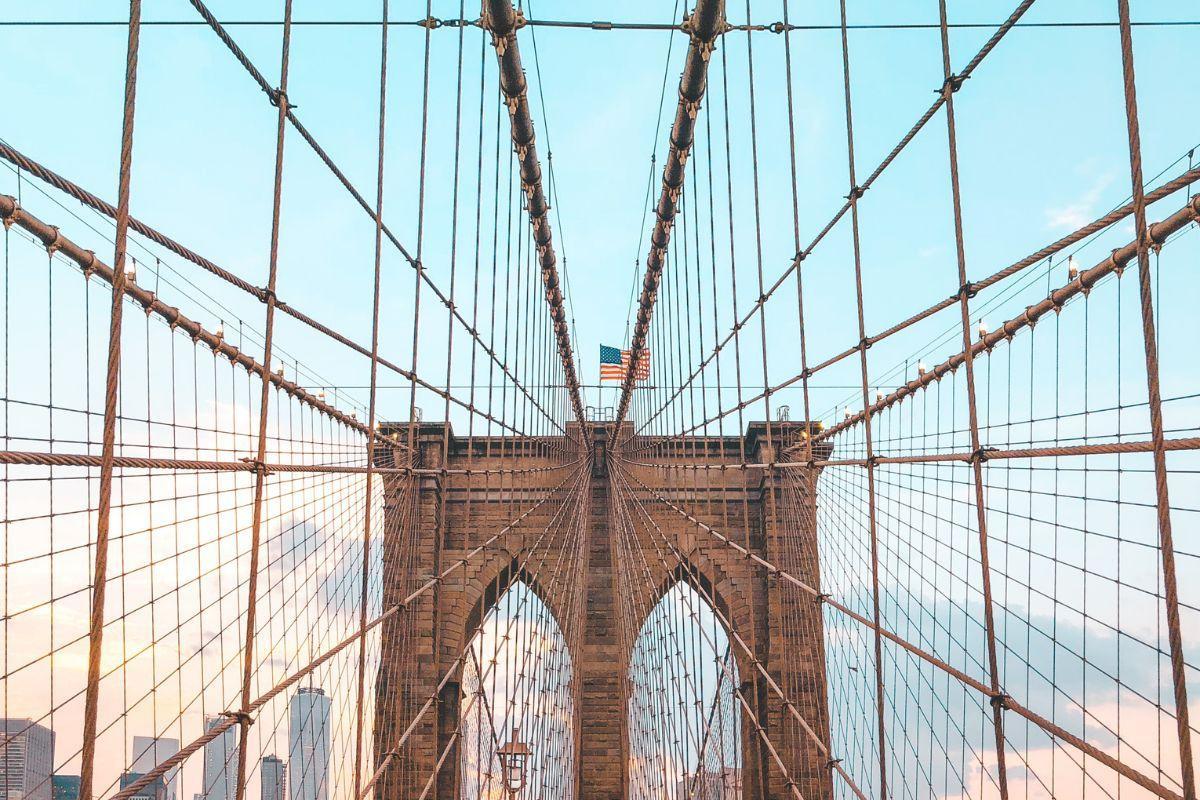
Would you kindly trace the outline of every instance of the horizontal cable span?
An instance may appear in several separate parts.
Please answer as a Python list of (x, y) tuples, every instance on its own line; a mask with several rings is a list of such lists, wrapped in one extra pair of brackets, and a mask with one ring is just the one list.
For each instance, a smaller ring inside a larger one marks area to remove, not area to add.
[[(358, 466), (327, 464), (258, 463), (251, 459), (235, 461), (213, 461), (147, 457), (113, 456), (114, 467), (128, 469), (151, 469), (226, 472), (305, 473), (336, 474), (378, 474), (443, 476), (454, 475), (500, 475), (533, 474), (559, 471), (580, 465), (585, 459), (580, 459), (557, 466), (525, 468), (431, 468), (371, 466)], [(0, 452), (0, 464), (67, 467), (99, 467), (101, 456), (82, 454), (34, 452), (4, 450)], [(398, 446), (397, 442), (385, 441), (388, 447)]]
[[(650, 462), (626, 460), (627, 464), (641, 468), (688, 471), (726, 471), (839, 466), (866, 466), (870, 464), (909, 464), (947, 462), (971, 463), (976, 460), (984, 461), (1122, 454), (1152, 452), (1155, 444), (1150, 440), (1131, 441), (1061, 446), (1026, 448), (1007, 448), (984, 447), (976, 452), (963, 451), (905, 456), (876, 456), (870, 459), (816, 459), (809, 461), (750, 462), (742, 463), (694, 463)], [(1164, 446), (1167, 451), (1200, 450), (1200, 437), (1165, 439)], [(791, 447), (791, 453), (802, 449), (802, 444)]]
[(768, 574), (779, 578), (807, 593), (817, 602), (831, 607), (912, 654), (950, 675), (963, 684), (983, 694), (1038, 726), (1048, 733), (1069, 743), (1085, 754), (1158, 796), (1170, 800), (1183, 800), (1182, 796), (1155, 780), (1128, 766), (1102, 749), (1071, 733), (1057, 724), (1020, 704), (1003, 691), (995, 696), (987, 685), (901, 637), (848, 607), (827, 594), (823, 593), (789, 572), (778, 567), (680, 508), (630, 474), (633, 481), (643, 490), (673, 511), (730, 548), (764, 568)]
[[(987, 333), (971, 345), (971, 353), (975, 355), (990, 352), (994, 346), (1005, 340), (1009, 340), (1018, 332), (1033, 325), (1043, 316), (1061, 309), (1065, 303), (1075, 296), (1087, 293), (1102, 279), (1112, 274), (1120, 275), (1125, 266), (1137, 256), (1138, 246), (1136, 242), (1131, 242), (1115, 250), (1105, 260), (1089, 269), (1081, 271), (1073, 280), (1053, 292), (1040, 302), (1030, 306), (1020, 315), (1005, 322), (995, 331)], [(952, 372), (966, 361), (966, 350), (929, 369), (905, 385), (870, 406), (869, 412), (873, 415), (891, 406)], [(1160, 248), (1167, 237), (1200, 218), (1200, 195), (1196, 195), (1182, 208), (1161, 222), (1149, 226), (1146, 233), (1151, 247)], [(825, 440), (852, 426), (863, 421), (865, 411), (860, 411), (813, 437), (813, 441)]]
[[(446, 28), (483, 27), (481, 18), (445, 18), (427, 17), (422, 19), (390, 20), (384, 23), (379, 20), (331, 19), (291, 20), (292, 27), (378, 27), (384, 24), (396, 27)], [(527, 19), (525, 25), (541, 27), (602, 31), (683, 31), (682, 25), (675, 23), (624, 21)], [(777, 21), (772, 23), (742, 23), (729, 25), (731, 31), (777, 33), (815, 31), (839, 32), (842, 26), (835, 24), (800, 24)], [(80, 19), (76, 20), (0, 20), (0, 27), (102, 27), (127, 26), (127, 20)], [(1014, 28), (1049, 29), (1066, 29), (1115, 28), (1120, 24), (1116, 21), (1096, 20), (1026, 22), (1015, 24)], [(846, 30), (879, 31), (939, 30), (939, 23), (862, 23), (845, 25)], [(1130, 22), (1132, 27), (1200, 27), (1200, 20), (1142, 20)], [(142, 20), (141, 27), (191, 27), (207, 24), (201, 20)], [(282, 20), (221, 20), (223, 27), (282, 27)], [(946, 24), (948, 29), (995, 29), (997, 22), (961, 22)]]
[[(366, 435), (370, 430), (367, 426), (321, 400), (298, 385), (267, 369), (256, 360), (181, 313), (177, 308), (165, 304), (151, 292), (127, 280), (124, 284), (124, 293), (130, 299), (138, 303), (149, 313), (154, 313), (173, 328), (178, 328), (195, 340), (205, 343), (210, 349), (272, 384), (297, 400), (346, 426)], [(0, 194), (0, 217), (6, 227), (15, 224), (35, 237), (52, 253), (60, 252), (76, 264), (88, 276), (96, 275), (110, 285), (114, 282), (113, 269), (97, 258), (94, 252), (84, 249), (62, 234), (57, 227), (49, 225), (24, 210), (13, 197)]]
[(371, 205), (296, 116), (289, 100), (271, 85), (201, 0), (190, 0), (193, 6), (266, 95), (272, 105), (285, 104), (285, 117), (356, 202), (368, 215), (411, 267), (416, 270), (419, 278), (430, 289), (445, 308), (463, 327), (483, 350), (540, 413), (561, 431), (566, 431), (562, 426), (521, 383), (490, 345), (486, 344), (476, 328), (461, 314), (456, 306), (429, 276), (427, 271), (418, 259), (414, 257), (380, 218)]
[[(0, 156), (21, 169), (62, 191), (99, 213), (115, 219), (116, 209), (101, 198), (0, 141)], [(128, 226), (142, 235), (264, 303), (268, 300), (268, 290), (253, 285), (134, 217), (130, 216)], [(438, 387), (382, 356), (376, 356), (377, 362), (400, 376), (486, 420), (515, 433), (523, 433), (511, 425)], [(371, 349), (359, 344), (276, 297), (274, 303), (276, 308), (360, 355), (371, 358)], [(514, 385), (519, 385), (513, 377)]]
[[(405, 608), (418, 598), (517, 528), (523, 520), (543, 505), (572, 479), (569, 477), (548, 491), (547, 495), (468, 553), (420, 585), (416, 590), (360, 628), (265, 692), (247, 707), (247, 712), (253, 714), (274, 698), (313, 672), (321, 665)], [(113, 795), (109, 800), (128, 800), (186, 760), (192, 754), (240, 721), (240, 714), (222, 714), (223, 719), (177, 753), (161, 762)], [(577, 483), (584, 471), (578, 468), (576, 477)]]

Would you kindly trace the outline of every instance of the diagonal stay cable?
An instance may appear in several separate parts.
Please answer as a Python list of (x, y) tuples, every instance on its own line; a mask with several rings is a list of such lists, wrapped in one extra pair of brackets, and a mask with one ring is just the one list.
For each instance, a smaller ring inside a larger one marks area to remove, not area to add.
[[(992, 274), (982, 280), (970, 282), (953, 294), (877, 334), (868, 335), (865, 339), (775, 384), (763, 386), (761, 391), (743, 401), (740, 405), (745, 408), (769, 395), (779, 392), (805, 380), (870, 346), (906, 329), (919, 322), (957, 304), (962, 293), (973, 295), (1000, 282), (1093, 235), (1132, 215), (1134, 207), (1132, 203), (1127, 203)], [(1145, 195), (1147, 203), (1156, 202), (1170, 196), (1200, 180), (1200, 168), (1193, 168)], [(738, 405), (716, 411), (712, 416), (679, 432), (677, 436), (686, 435), (737, 412)], [(1166, 237), (1181, 229), (1173, 227), (1162, 233), (1160, 244), (1165, 244)], [(693, 380), (711, 359), (711, 355), (689, 380)]]
[(877, 632), (885, 639), (945, 673), (963, 685), (1002, 704), (1004, 710), (1017, 714), (1040, 728), (1048, 734), (1063, 741), (1155, 795), (1170, 800), (1183, 800), (1181, 795), (1148, 775), (1138, 771), (1101, 748), (1026, 707), (1004, 691), (995, 694), (988, 685), (859, 613), (834, 597), (756, 554), (734, 540), (729, 533), (706, 524), (627, 471), (624, 475), (632, 480), (637, 488), (700, 530), (706, 532), (724, 545), (765, 569), (769, 574), (809, 595), (813, 601), (836, 611), (870, 631)]
[[(129, 219), (129, 228), (264, 303), (269, 299), (266, 289), (254, 285), (131, 215)], [(0, 140), (0, 156), (17, 167), (62, 191), (99, 213), (115, 218), (116, 208), (96, 195)], [(516, 428), (496, 418), (490, 413), (476, 407), (473, 402), (462, 400), (381, 355), (377, 362), (407, 380), (416, 381), (419, 386), (501, 427), (517, 432)], [(364, 357), (371, 358), (371, 349), (354, 341), (291, 305), (275, 297), (275, 308)]]
[[(436, 574), (421, 582), (417, 588), (378, 615), (363, 629), (358, 629), (273, 686), (249, 705), (248, 713), (256, 713), (270, 701), (311, 674), (318, 668), (387, 620), (407, 609), (416, 599), (444, 582), (448, 577), (472, 562), (482, 553), (490, 552), (494, 545), (519, 529), (525, 520), (573, 481), (578, 484), (585, 473), (582, 465), (572, 474), (556, 485), (548, 488), (546, 496), (514, 518), (482, 542)], [(109, 800), (128, 800), (222, 734), (238, 722), (238, 713), (222, 714), (222, 720), (171, 756), (161, 762), (113, 795)]]
[(665, 257), (684, 181), (686, 163), (693, 143), (696, 118), (706, 89), (709, 60), (717, 38), (727, 30), (724, 12), (724, 0), (698, 0), (692, 14), (682, 24), (691, 37), (679, 89), (679, 101), (670, 136), (670, 148), (664, 165), (661, 195), (655, 211), (656, 221), (651, 237), (642, 289), (632, 342), (630, 346), (631, 355), (622, 387), (616, 425), (618, 431), (626, 416), (638, 368), (642, 358), (660, 282)]
[[(410, 252), (384, 222), (378, 218), (372, 206), (297, 117), (290, 103), (285, 112), (285, 117), (368, 216), (379, 225), (383, 233), (434, 294), (442, 305), (457, 319), (478, 344), (545, 417), (554, 420), (553, 415), (545, 409), (503, 362), (490, 345), (485, 343), (477, 329), (467, 320), (421, 266), (420, 260)], [(189, 0), (193, 6), (268, 97), (272, 105), (280, 103), (280, 94), (268, 81), (201, 0)]]
[[(1071, 298), (1088, 292), (1102, 280), (1112, 274), (1119, 274), (1138, 255), (1138, 242), (1134, 241), (1112, 251), (1108, 257), (1093, 267), (1082, 271), (1070, 282), (1054, 291), (1041, 301), (1028, 307), (1019, 315), (1005, 322), (995, 330), (976, 340), (970, 347), (972, 356), (989, 351), (1001, 342), (1011, 340), (1016, 333), (1035, 324), (1039, 318), (1049, 313), (1059, 311)], [(966, 361), (967, 354), (965, 350), (928, 370), (891, 393), (879, 399), (869, 407), (869, 413), (876, 414), (911, 395), (955, 370)], [(1170, 235), (1200, 219), (1200, 195), (1194, 195), (1186, 205), (1159, 223), (1149, 225), (1145, 234), (1151, 246), (1160, 247)], [(830, 439), (846, 429), (862, 422), (865, 412), (859, 411), (815, 436), (813, 442)]]
[[(335, 408), (277, 372), (271, 371), (252, 357), (227, 342), (222, 335), (205, 330), (201, 325), (159, 299), (153, 293), (131, 282), (122, 282), (122, 290), (125, 296), (161, 318), (170, 326), (178, 329), (251, 373), (268, 380), (295, 399), (334, 420), (365, 435), (368, 428), (356, 419)], [(87, 275), (93, 275), (112, 285), (116, 279), (116, 272), (97, 258), (94, 252), (85, 249), (61, 234), (59, 229), (40, 220), (20, 207), (14, 197), (0, 194), (0, 218), (6, 227), (14, 224), (29, 232), (51, 251), (59, 253), (72, 261)]]
[(575, 415), (583, 429), (583, 441), (590, 450), (591, 440), (586, 431), (586, 419), (575, 366), (569, 327), (557, 269), (547, 200), (542, 185), (542, 171), (537, 155), (534, 126), (527, 95), (527, 84), (522, 66), (516, 32), (523, 24), (523, 16), (516, 11), (509, 0), (483, 0), (483, 25), (491, 34), (499, 65), (499, 82), (510, 116), (512, 142), (520, 164), (520, 180), (526, 199), (526, 207), (538, 258), (546, 299), (551, 315), (564, 375)]
[[(770, 287), (752, 304), (750, 308), (732, 327), (729, 333), (719, 342), (691, 375), (642, 426), (643, 428), (694, 381), (696, 377), (750, 321), (790, 276), (814, 250), (817, 246), (850, 211), (852, 207), (894, 161), (946, 102), (946, 95), (940, 89), (936, 99), (862, 183), (852, 188), (851, 195), (805, 248), (794, 255), (789, 265)], [(1031, 6), (1035, 0), (1023, 0), (961, 71), (951, 77), (953, 91), (957, 91), (985, 58)], [(958, 301), (956, 296), (951, 304)]]

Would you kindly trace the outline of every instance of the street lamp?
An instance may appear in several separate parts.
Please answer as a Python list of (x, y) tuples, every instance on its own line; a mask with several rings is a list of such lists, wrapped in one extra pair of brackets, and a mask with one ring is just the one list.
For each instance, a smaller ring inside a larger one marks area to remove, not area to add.
[(532, 751), (527, 744), (519, 740), (519, 733), (518, 728), (514, 726), (510, 741), (502, 746), (496, 753), (500, 758), (504, 774), (505, 786), (511, 797), (515, 797), (525, 788), (527, 764)]

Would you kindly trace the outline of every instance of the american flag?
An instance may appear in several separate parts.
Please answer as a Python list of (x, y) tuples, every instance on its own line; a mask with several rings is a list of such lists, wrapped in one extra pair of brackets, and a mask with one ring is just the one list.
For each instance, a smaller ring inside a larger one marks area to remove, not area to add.
[[(631, 350), (621, 350), (617, 348), (604, 345), (600, 345), (600, 380), (623, 381), (629, 366), (631, 355)], [(643, 355), (639, 360), (635, 374), (635, 381), (646, 381), (650, 376), (650, 350), (647, 348), (643, 350)]]

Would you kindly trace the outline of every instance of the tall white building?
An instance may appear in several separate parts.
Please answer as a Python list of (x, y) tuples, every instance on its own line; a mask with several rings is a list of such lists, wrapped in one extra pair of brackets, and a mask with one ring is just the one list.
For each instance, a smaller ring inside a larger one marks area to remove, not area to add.
[(331, 701), (321, 688), (300, 688), (289, 704), (289, 753), (287, 787), (289, 800), (328, 800), (328, 767), (330, 744), (330, 715)]
[(285, 792), (286, 788), (286, 768), (284, 762), (275, 755), (268, 755), (263, 758), (260, 766), (261, 788), (261, 800), (286, 800)]
[(55, 734), (47, 728), (34, 723), (31, 719), (2, 718), (2, 722), (5, 744), (0, 745), (0, 800), (51, 800)]
[[(201, 792), (196, 796), (199, 800), (233, 800), (236, 796), (238, 728), (235, 724), (205, 745), (203, 764), (203, 783)], [(208, 731), (222, 721), (222, 717), (215, 715), (205, 716), (205, 726)]]
[[(178, 753), (179, 749), (179, 740), (170, 738), (159, 738), (143, 736), (134, 736), (132, 740), (131, 765), (130, 772), (142, 775), (150, 772), (155, 766)], [(177, 786), (178, 768), (174, 768), (164, 775), (165, 787), (165, 800), (177, 800)]]

